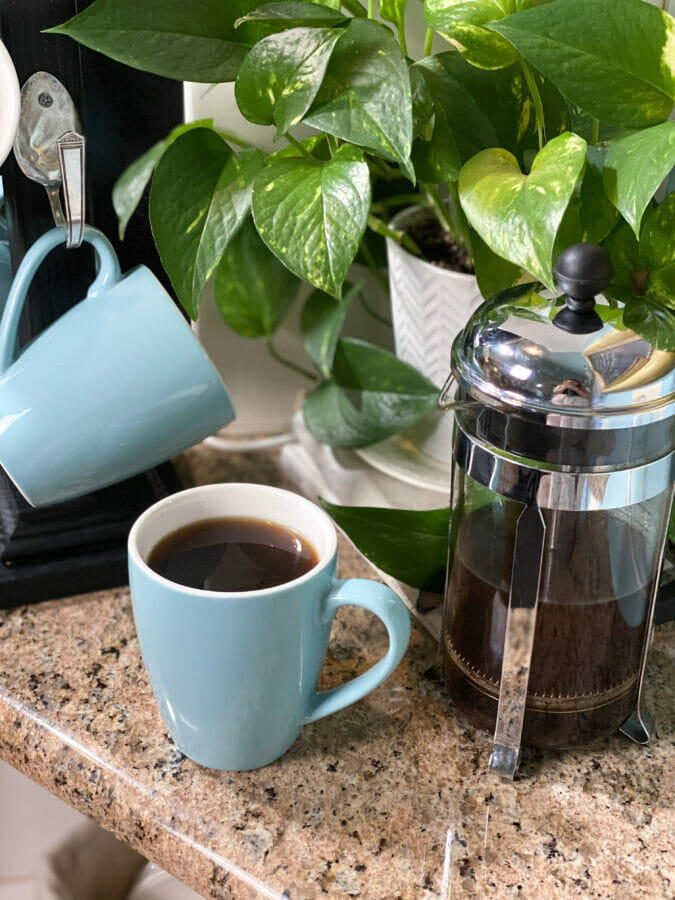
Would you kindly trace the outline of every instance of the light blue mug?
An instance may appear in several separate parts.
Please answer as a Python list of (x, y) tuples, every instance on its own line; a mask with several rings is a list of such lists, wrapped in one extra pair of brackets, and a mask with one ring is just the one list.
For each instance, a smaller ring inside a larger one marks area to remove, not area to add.
[[(398, 665), (409, 643), (410, 615), (400, 598), (384, 584), (362, 579), (339, 580), (336, 576), (338, 538), (331, 520), (320, 508), (300, 495), (266, 485), (227, 483), (195, 487), (163, 499), (144, 512), (132, 527), (128, 543), (130, 584), (135, 622), (145, 667), (163, 718), (178, 748), (192, 760), (215, 769), (248, 770), (268, 764), (289, 750), (303, 726), (359, 700), (385, 680)], [(318, 563), (301, 577), (271, 589), (245, 592), (216, 592), (186, 587), (165, 579), (146, 564), (154, 547), (169, 534), (197, 522), (226, 517), (244, 517), (272, 521), (300, 533), (317, 551)], [(316, 684), (320, 673), (334, 616), (344, 605), (362, 606), (380, 617), (389, 632), (389, 652), (364, 674), (332, 690), (317, 692)]]
[(33, 276), (48, 253), (65, 239), (64, 229), (56, 227), (39, 238), (27, 252), (13, 281), (0, 322), (0, 463), (25, 498), (36, 507), (66, 500), (116, 482), (162, 462), (223, 427), (235, 417), (231, 401), (217, 371), (168, 294), (147, 267), (138, 266), (123, 277), (112, 245), (100, 231), (86, 226), (83, 239), (94, 247), (98, 258), (98, 274), (84, 298), (17, 354), (17, 331), (21, 311)]

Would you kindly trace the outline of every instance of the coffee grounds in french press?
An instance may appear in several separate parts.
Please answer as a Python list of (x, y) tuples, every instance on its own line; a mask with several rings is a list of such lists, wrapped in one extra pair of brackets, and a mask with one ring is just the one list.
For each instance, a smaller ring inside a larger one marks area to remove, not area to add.
[(595, 309), (595, 297), (605, 289), (611, 280), (614, 273), (610, 258), (604, 249), (595, 244), (583, 242), (568, 247), (559, 257), (554, 268), (557, 284), (567, 295), (566, 304), (557, 314), (553, 320), (554, 325), (573, 334), (588, 334), (599, 330), (605, 325)]

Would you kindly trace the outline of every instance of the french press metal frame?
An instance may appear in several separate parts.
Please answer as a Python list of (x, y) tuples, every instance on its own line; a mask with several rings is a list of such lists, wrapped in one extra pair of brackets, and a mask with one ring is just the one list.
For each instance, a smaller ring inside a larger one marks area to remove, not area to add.
[[(455, 465), (476, 482), (495, 493), (525, 505), (517, 521), (511, 583), (507, 616), (496, 726), (489, 769), (503, 777), (513, 779), (518, 767), (540, 591), (541, 566), (546, 546), (547, 526), (540, 510), (565, 511), (585, 511), (606, 510), (629, 506), (654, 497), (671, 485), (671, 501), (675, 474), (675, 451), (643, 466), (598, 473), (551, 470), (524, 464), (502, 456), (473, 437), (468, 436), (455, 421), (454, 459), (452, 497), (454, 493)], [(643, 695), (644, 677), (651, 636), (658, 585), (657, 577), (649, 601), (645, 632), (638, 674), (636, 699), (633, 711), (619, 730), (633, 741), (644, 744), (649, 741), (654, 725), (653, 718), (645, 706)], [(450, 403), (445, 399), (446, 407), (462, 408), (467, 402)], [(657, 571), (661, 570), (665, 541), (661, 549)], [(539, 559), (539, 566), (532, 566), (532, 559)]]

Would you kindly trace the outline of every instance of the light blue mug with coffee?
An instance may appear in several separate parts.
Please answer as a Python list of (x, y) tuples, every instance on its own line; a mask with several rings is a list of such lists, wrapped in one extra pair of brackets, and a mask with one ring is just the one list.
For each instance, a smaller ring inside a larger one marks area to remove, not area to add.
[(85, 227), (83, 239), (95, 249), (99, 270), (85, 298), (17, 353), (17, 332), (20, 316), (31, 280), (47, 254), (66, 239), (64, 229), (56, 227), (39, 238), (27, 252), (13, 281), (0, 322), (0, 463), (25, 498), (35, 507), (69, 499), (127, 478), (165, 460), (222, 428), (234, 418), (234, 409), (218, 373), (169, 295), (148, 268), (141, 265), (122, 277), (115, 251), (106, 237), (95, 228)]
[[(337, 536), (330, 518), (316, 505), (300, 495), (266, 485), (227, 483), (197, 487), (172, 495), (148, 508), (133, 525), (128, 539), (129, 573), (134, 617), (145, 667), (165, 724), (179, 749), (192, 760), (215, 769), (248, 770), (268, 764), (289, 750), (304, 726), (359, 700), (387, 679), (403, 657), (410, 637), (410, 614), (400, 598), (386, 585), (365, 579), (337, 579)], [(302, 576), (268, 589), (237, 592), (211, 591), (180, 585), (160, 575), (147, 564), (153, 551), (168, 535), (201, 522), (227, 517), (265, 520), (296, 532), (316, 550), (317, 563)], [(388, 628), (389, 648), (385, 656), (364, 673), (335, 689), (319, 692), (316, 687), (336, 611), (347, 605), (361, 606), (376, 614)]]

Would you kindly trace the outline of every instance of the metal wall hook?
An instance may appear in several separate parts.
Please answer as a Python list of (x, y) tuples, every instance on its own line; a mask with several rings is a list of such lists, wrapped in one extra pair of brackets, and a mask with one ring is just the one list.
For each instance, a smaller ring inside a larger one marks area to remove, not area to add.
[(66, 248), (76, 248), (81, 245), (83, 237), (85, 213), (85, 141), (84, 136), (73, 131), (67, 131), (57, 139), (57, 143), (62, 179), (66, 224)]

